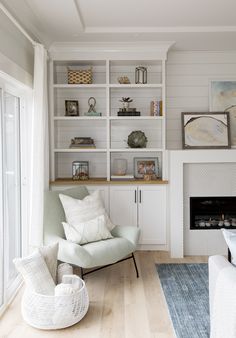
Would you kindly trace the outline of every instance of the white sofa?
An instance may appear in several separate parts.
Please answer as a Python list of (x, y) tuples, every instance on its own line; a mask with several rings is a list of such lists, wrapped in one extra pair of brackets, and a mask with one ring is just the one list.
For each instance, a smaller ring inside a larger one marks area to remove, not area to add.
[(229, 262), (226, 258), (222, 256), (217, 255), (209, 257), (209, 298), (210, 310), (211, 338), (236, 338), (236, 267)]

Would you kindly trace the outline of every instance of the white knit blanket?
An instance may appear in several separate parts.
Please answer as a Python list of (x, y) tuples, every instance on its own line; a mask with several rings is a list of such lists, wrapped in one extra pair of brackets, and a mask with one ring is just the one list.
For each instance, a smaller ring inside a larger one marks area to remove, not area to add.
[(73, 273), (73, 269), (71, 265), (67, 263), (62, 263), (58, 265), (57, 272), (57, 284), (63, 283), (62, 282), (63, 276), (66, 275), (72, 275)]
[(236, 338), (236, 269), (233, 265), (222, 269), (219, 273), (216, 283), (215, 293), (213, 301), (213, 310), (211, 316), (211, 338)]
[(82, 286), (82, 284), (81, 280), (78, 276), (74, 275), (63, 275), (62, 281), (63, 282), (55, 286), (55, 296), (59, 296), (72, 295), (78, 293), (78, 292)]

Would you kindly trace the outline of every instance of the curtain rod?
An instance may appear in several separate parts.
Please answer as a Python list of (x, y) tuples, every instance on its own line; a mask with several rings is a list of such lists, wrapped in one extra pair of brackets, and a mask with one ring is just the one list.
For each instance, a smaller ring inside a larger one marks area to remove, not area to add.
[(37, 45), (37, 42), (31, 38), (31, 37), (26, 31), (18, 22), (12, 15), (5, 7), (1, 2), (0, 4), (0, 8), (2, 11), (10, 20), (21, 32), (31, 43), (33, 46)]

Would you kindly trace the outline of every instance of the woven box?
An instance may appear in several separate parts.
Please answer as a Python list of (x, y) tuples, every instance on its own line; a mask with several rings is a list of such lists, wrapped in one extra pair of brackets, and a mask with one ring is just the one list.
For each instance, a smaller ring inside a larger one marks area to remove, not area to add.
[(72, 70), (68, 69), (68, 84), (91, 84), (92, 82), (92, 68), (88, 69), (82, 70)]

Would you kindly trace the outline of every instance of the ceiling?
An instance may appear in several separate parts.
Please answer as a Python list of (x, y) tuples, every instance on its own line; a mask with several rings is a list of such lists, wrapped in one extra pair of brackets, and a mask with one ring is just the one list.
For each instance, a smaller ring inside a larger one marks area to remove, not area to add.
[(48, 47), (58, 42), (109, 42), (176, 41), (171, 50), (236, 50), (236, 0), (230, 0), (106, 0), (0, 0), (3, 4), (25, 29), (30, 34)]

